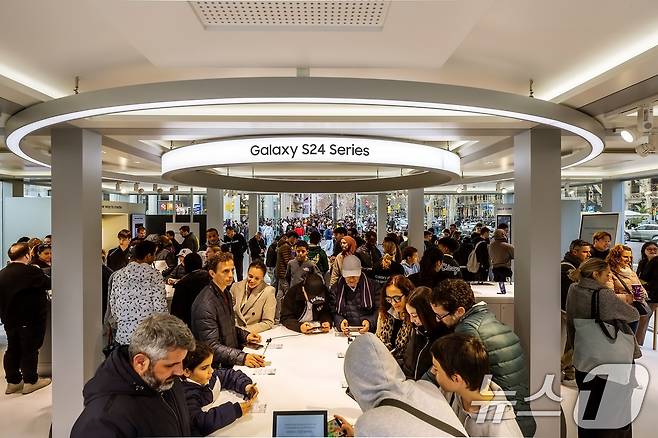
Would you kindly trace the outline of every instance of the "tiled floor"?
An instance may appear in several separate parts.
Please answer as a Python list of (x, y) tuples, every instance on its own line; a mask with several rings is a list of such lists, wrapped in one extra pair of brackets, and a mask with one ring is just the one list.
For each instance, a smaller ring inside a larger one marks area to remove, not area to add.
[[(4, 437), (43, 438), (48, 436), (51, 418), (52, 390), (50, 386), (25, 396), (20, 394), (4, 395), (5, 384), (4, 375), (4, 370), (0, 368), (0, 417), (2, 425), (0, 435)], [(655, 436), (655, 414), (658, 410), (658, 383), (651, 380), (639, 415), (633, 425), (634, 437), (646, 437)], [(577, 390), (562, 385), (563, 409), (567, 416), (568, 438), (576, 438), (576, 428), (571, 416), (577, 395)], [(646, 338), (642, 357), (637, 363), (644, 365), (649, 371), (650, 376), (658, 376), (658, 351), (651, 350), (652, 340), (652, 335), (649, 331)], [(4, 355), (6, 347), (6, 337), (0, 325), (0, 360)]]

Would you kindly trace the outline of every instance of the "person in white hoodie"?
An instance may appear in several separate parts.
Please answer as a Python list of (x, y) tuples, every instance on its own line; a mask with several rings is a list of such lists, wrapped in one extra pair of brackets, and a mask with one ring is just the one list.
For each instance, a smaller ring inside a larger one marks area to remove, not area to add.
[(364, 413), (356, 421), (353, 427), (343, 417), (335, 416), (342, 424), (341, 430), (348, 436), (369, 436), (392, 437), (402, 436), (463, 437), (467, 436), (464, 428), (441, 392), (435, 385), (427, 381), (405, 380), (405, 375), (385, 345), (373, 333), (366, 333), (357, 337), (346, 352), (344, 367), (345, 376), (350, 392)]
[(487, 351), (481, 341), (471, 336), (455, 333), (439, 338), (431, 347), (433, 367), (431, 371), (440, 387), (447, 395), (454, 411), (470, 436), (475, 437), (524, 437), (516, 421), (516, 416), (511, 402), (507, 400), (504, 391), (491, 380)]

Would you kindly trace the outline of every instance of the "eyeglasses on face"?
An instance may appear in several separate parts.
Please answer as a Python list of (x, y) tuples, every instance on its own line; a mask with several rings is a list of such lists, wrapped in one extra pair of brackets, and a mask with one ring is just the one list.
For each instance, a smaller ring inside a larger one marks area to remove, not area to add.
[(435, 314), (436, 321), (438, 322), (442, 322), (442, 320), (446, 317), (452, 313), (449, 312), (443, 315)]
[(385, 301), (389, 304), (396, 303), (400, 303), (404, 297), (403, 295), (395, 295), (397, 296), (388, 297), (390, 296), (385, 297)]

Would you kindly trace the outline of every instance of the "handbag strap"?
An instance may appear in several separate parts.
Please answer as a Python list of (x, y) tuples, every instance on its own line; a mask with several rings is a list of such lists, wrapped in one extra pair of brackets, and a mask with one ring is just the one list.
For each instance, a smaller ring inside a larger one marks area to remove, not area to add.
[(417, 409), (399, 400), (388, 398), (381, 401), (378, 406), (392, 406), (403, 410), (423, 421), (452, 436), (457, 437), (467, 437), (464, 433), (450, 425)]
[(591, 310), (591, 318), (595, 320), (598, 325), (599, 325), (605, 336), (612, 340), (616, 340), (619, 329), (618, 325), (614, 323), (614, 336), (609, 333), (608, 327), (605, 322), (601, 320), (600, 313), (599, 299), (599, 295), (600, 289), (592, 291)]

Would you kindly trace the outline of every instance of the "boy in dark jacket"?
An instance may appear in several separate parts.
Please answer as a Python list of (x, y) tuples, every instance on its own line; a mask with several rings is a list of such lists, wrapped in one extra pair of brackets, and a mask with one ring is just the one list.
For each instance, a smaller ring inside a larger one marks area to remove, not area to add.
[[(193, 436), (206, 436), (232, 423), (250, 411), (259, 391), (249, 377), (241, 371), (230, 369), (222, 369), (212, 370), (213, 351), (210, 347), (202, 343), (197, 343), (195, 351), (189, 351), (183, 362), (184, 374), (183, 386), (187, 405), (190, 416), (190, 425)], [(231, 390), (244, 395), (248, 399), (242, 403), (227, 402), (210, 408), (205, 413), (202, 408), (214, 402), (221, 389)]]

